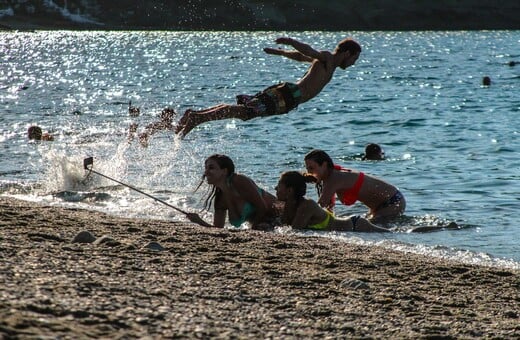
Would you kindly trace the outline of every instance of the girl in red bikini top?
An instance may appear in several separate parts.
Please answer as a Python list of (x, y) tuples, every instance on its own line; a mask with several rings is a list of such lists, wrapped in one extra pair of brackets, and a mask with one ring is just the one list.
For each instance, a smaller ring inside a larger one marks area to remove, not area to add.
[[(349, 188), (344, 190), (342, 196), (338, 196), (339, 200), (345, 205), (353, 205), (358, 199), (360, 191), (364, 181), (364, 176), (365, 176), (363, 172), (359, 172), (358, 178), (357, 179), (353, 186)], [(351, 172), (352, 170), (342, 167), (334, 163), (334, 169), (342, 171)], [(332, 205), (336, 204), (335, 203), (335, 196), (332, 197)]]
[(344, 205), (351, 205), (360, 199), (361, 189), (363, 188), (363, 192), (362, 203), (369, 208), (367, 215), (371, 219), (380, 219), (382, 220), (399, 216), (404, 213), (406, 206), (406, 202), (404, 196), (395, 186), (376, 178), (363, 173), (343, 168), (335, 164), (327, 153), (322, 150), (316, 149), (308, 153), (304, 158), (306, 168), (317, 187), (319, 199), (318, 204), (331, 210), (335, 204), (335, 195)]
[[(314, 150), (306, 155), (305, 160), (307, 169), (311, 175), (310, 177), (315, 179), (314, 181), (308, 180), (306, 181), (317, 183), (318, 194), (321, 196), (323, 187), (322, 188), (322, 183), (318, 183), (321, 179), (318, 179), (319, 173), (326, 171), (324, 167), (330, 169), (329, 171), (337, 170), (344, 172), (352, 172), (352, 170), (344, 168), (333, 163), (332, 159), (322, 150)], [(360, 191), (363, 185), (365, 177), (364, 173), (360, 172), (354, 184), (350, 188), (342, 189), (338, 189), (335, 193), (331, 195), (330, 202), (326, 202), (329, 209), (333, 208), (335, 204), (335, 196), (338, 195), (338, 199), (345, 205), (353, 205), (358, 200)]]

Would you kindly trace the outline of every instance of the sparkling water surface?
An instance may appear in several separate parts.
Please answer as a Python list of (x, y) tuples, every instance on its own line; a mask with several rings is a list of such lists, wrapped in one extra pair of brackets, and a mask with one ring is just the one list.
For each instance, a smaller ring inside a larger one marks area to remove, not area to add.
[[(204, 159), (215, 152), (231, 155), (238, 171), (252, 177), (260, 186), (273, 193), (280, 174), (288, 170), (303, 170), (303, 156), (314, 147), (326, 150), (339, 164), (375, 175), (398, 186), (407, 198), (407, 212), (396, 233), (388, 234), (320, 233), (307, 232), (299, 234), (334, 238), (357, 243), (381, 245), (404, 251), (451, 258), (471, 263), (520, 268), (520, 219), (517, 212), (520, 202), (519, 120), (520, 102), (520, 31), (430, 32), (33, 32), (0, 32), (0, 194), (52, 204), (98, 210), (117, 215), (184, 221), (180, 213), (121, 185), (93, 174), (86, 179), (82, 159), (94, 155), (94, 169), (186, 210), (195, 211), (202, 209), (207, 186), (194, 192), (201, 179)], [(182, 140), (165, 131), (152, 136), (146, 149), (128, 138), (128, 126), (138, 122), (141, 132), (145, 125), (153, 122), (164, 107), (173, 107), (179, 114), (190, 108), (204, 108), (220, 103), (232, 103), (238, 93), (252, 94), (280, 81), (297, 81), (308, 65), (263, 53), (264, 46), (276, 47), (275, 38), (287, 34), (320, 49), (333, 49), (338, 41), (350, 35), (360, 42), (364, 51), (354, 67), (336, 71), (333, 79), (320, 95), (288, 114), (246, 121), (226, 120), (202, 124)], [(384, 147), (388, 159), (381, 162), (360, 161), (365, 143), (377, 142)], [(33, 123), (54, 134), (56, 141), (36, 143), (27, 141), (26, 130)], [(453, 220), (464, 228), (423, 234), (407, 233), (412, 227), (442, 224)], [(338, 206), (338, 215), (361, 214), (367, 210), (360, 203), (352, 207)], [(142, 112), (138, 118), (128, 116), (129, 101)], [(481, 86), (484, 75), (492, 79), (491, 87)], [(316, 198), (315, 190), (309, 186), (308, 197)], [(211, 211), (203, 214), (211, 222)]]

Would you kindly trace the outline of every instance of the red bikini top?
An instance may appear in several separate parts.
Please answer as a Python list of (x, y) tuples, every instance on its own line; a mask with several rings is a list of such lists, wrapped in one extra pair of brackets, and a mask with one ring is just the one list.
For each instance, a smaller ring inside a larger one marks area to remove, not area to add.
[[(338, 196), (339, 200), (345, 205), (353, 205), (358, 199), (359, 193), (363, 184), (364, 180), (364, 176), (365, 176), (363, 172), (359, 172), (359, 175), (356, 181), (352, 187), (344, 190), (341, 197)], [(334, 167), (335, 170), (352, 171), (349, 169), (347, 169), (335, 164)], [(333, 195), (332, 201), (332, 205), (336, 204), (335, 203), (335, 198)]]

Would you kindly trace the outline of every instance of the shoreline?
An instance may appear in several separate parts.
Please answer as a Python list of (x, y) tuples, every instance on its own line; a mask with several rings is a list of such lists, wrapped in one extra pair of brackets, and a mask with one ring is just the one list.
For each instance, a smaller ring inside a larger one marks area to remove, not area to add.
[[(97, 212), (47, 206), (0, 196), (0, 251), (1, 279), (0, 337), (15, 338), (48, 337), (72, 338), (205, 337), (272, 338), (351, 337), (400, 338), (435, 337), (458, 338), (490, 337), (509, 338), (520, 337), (520, 271), (463, 264), (375, 247), (352, 245), (329, 239), (252, 231), (203, 228), (187, 223), (120, 218)], [(97, 238), (92, 244), (71, 242), (81, 231), (88, 231)]]

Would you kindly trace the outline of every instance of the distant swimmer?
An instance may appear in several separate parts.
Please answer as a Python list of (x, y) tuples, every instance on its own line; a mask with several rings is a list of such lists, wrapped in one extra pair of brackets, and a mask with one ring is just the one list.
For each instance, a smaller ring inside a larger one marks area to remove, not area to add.
[(351, 39), (344, 39), (338, 44), (333, 52), (316, 50), (309, 45), (288, 37), (281, 37), (276, 40), (277, 44), (290, 45), (295, 50), (289, 50), (270, 48), (263, 48), (267, 54), (278, 55), (300, 62), (312, 63), (310, 67), (301, 79), (295, 83), (285, 82), (271, 86), (253, 96), (247, 95), (237, 95), (237, 105), (223, 104), (198, 111), (188, 109), (178, 123), (175, 133), (185, 136), (196, 126), (209, 121), (236, 118), (246, 121), (254, 118), (288, 113), (299, 105), (313, 98), (320, 93), (325, 86), (330, 82), (337, 67), (345, 69), (355, 63), (361, 52), (361, 46), (355, 41)]
[(34, 125), (28, 128), (27, 135), (29, 140), (46, 141), (52, 141), (55, 139), (54, 138), (51, 134), (47, 133), (43, 133), (42, 129), (38, 126)]
[(381, 146), (375, 143), (370, 143), (366, 145), (365, 150), (365, 154), (363, 155), (362, 160), (384, 160), (385, 158), (385, 154)]
[(485, 86), (490, 86), (491, 84), (491, 80), (489, 76), (484, 76), (486, 77), (483, 77), (482, 81), (482, 85)]

